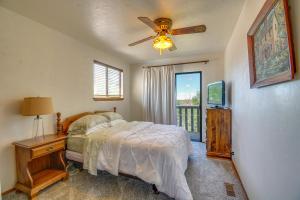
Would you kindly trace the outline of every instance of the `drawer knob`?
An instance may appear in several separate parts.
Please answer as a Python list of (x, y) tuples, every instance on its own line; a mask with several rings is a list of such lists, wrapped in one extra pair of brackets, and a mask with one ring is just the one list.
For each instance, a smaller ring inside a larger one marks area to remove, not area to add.
[(50, 151), (54, 149), (52, 146), (47, 149), (49, 151)]

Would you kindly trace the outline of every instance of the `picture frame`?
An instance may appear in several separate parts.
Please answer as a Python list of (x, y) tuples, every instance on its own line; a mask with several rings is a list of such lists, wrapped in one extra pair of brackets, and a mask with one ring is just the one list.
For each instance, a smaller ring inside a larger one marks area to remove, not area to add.
[(250, 83), (250, 88), (257, 88), (287, 81), (294, 79), (296, 70), (292, 37), (292, 33), (289, 13), (288, 0), (267, 0), (248, 32), (247, 36), (249, 61)]

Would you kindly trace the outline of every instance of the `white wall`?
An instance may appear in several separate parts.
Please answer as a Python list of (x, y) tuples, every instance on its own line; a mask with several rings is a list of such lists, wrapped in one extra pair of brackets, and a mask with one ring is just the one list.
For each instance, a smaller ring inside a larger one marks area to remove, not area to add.
[(142, 106), (143, 84), (143, 73), (142, 66), (164, 64), (168, 64), (182, 62), (192, 61), (205, 59), (209, 59), (211, 61), (207, 64), (193, 64), (177, 66), (176, 68), (176, 72), (183, 72), (202, 71), (202, 89), (203, 115), (202, 122), (203, 126), (202, 127), (203, 139), (205, 139), (205, 110), (207, 106), (207, 85), (208, 83), (224, 79), (224, 65), (223, 54), (212, 54), (197, 56), (193, 56), (184, 58), (173, 58), (160, 60), (137, 65), (131, 66), (131, 79), (130, 83), (131, 91), (131, 104), (133, 105), (131, 108), (131, 120), (143, 120), (142, 112), (143, 108)]
[[(14, 186), (16, 180), (15, 173), (14, 147), (12, 146), (12, 142), (30, 137), (33, 117), (24, 117), (19, 114), (19, 108), (21, 100), (25, 97), (30, 96), (51, 96), (53, 100), (55, 111), (60, 111), (63, 117), (84, 111), (92, 111), (98, 109), (112, 109), (113, 106), (117, 106), (118, 111), (128, 119), (130, 116), (129, 71), (129, 67), (121, 60), (102, 51), (97, 50), (65, 35), (1, 7), (0, 8), (0, 22), (1, 26), (0, 37), (0, 134), (1, 138), (0, 143), (0, 175), (2, 187), (2, 191), (6, 191)], [(124, 92), (125, 100), (118, 102), (96, 102), (92, 100), (93, 94), (93, 59), (124, 69)], [(48, 133), (54, 133), (55, 129), (55, 116), (53, 115), (44, 119), (45, 125), (45, 131)]]
[[(299, 72), (296, 80), (289, 82), (257, 89), (249, 89), (249, 71), (246, 34), (266, 0), (247, 0), (245, 4), (236, 26), (225, 52), (225, 78), (230, 87), (229, 90), (229, 99), (233, 112), (233, 150), (235, 153), (233, 160), (237, 167), (240, 176), (250, 199), (257, 200), (300, 200), (300, 158), (299, 154), (300, 140), (300, 131), (299, 127), (300, 111), (300, 89)], [(299, 38), (300, 30), (300, 0), (291, 0), (290, 2), (294, 35), (294, 41), (296, 53), (296, 62), (299, 66), (299, 54), (300, 42)]]

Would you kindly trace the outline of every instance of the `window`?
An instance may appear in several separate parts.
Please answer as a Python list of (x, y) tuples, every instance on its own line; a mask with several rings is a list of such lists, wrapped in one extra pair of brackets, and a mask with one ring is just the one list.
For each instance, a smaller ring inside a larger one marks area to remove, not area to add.
[(123, 100), (123, 70), (113, 67), (97, 61), (94, 61), (94, 100)]

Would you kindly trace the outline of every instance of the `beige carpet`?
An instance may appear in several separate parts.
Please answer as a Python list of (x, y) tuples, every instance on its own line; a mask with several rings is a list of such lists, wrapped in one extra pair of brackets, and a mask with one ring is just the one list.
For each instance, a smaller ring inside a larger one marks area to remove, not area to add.
[[(86, 171), (83, 171), (71, 176), (66, 182), (59, 182), (41, 192), (38, 196), (38, 199), (43, 200), (105, 200), (167, 200), (171, 199), (166, 195), (161, 193), (158, 195), (153, 194), (151, 185), (141, 181), (125, 177), (116, 177), (102, 171), (98, 176), (89, 175)], [(238, 200), (247, 199), (242, 189), (241, 184), (237, 177), (232, 164), (230, 160), (207, 158), (205, 155), (205, 145), (201, 143), (193, 142), (194, 152), (190, 158), (186, 175), (189, 186), (193, 196), (194, 200)], [(27, 199), (26, 195), (13, 192), (4, 196), (2, 200), (20, 200)], [(231, 186), (236, 197), (226, 195), (232, 195), (232, 191), (228, 193), (224, 184)]]

